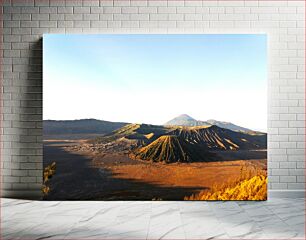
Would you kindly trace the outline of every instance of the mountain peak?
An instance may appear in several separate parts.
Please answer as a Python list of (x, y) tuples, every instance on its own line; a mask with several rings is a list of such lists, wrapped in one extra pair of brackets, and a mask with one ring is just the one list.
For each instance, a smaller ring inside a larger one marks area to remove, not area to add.
[(199, 121), (196, 120), (190, 116), (186, 114), (182, 114), (176, 117), (164, 124), (164, 125), (177, 126), (203, 126), (210, 125), (207, 122)]
[(186, 114), (182, 114), (178, 116), (174, 119), (178, 119), (191, 120), (196, 120), (190, 116)]

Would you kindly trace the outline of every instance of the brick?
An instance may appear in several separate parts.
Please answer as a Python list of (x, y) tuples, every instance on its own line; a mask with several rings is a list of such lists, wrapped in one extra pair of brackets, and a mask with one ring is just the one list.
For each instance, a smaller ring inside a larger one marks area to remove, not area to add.
[(169, 14), (168, 17), (169, 20), (172, 21), (180, 21), (184, 20), (184, 14)]
[(39, 13), (39, 8), (37, 7), (22, 7), (21, 9), (21, 13), (31, 13), (31, 14), (35, 13)]
[(169, 13), (167, 14), (176, 13), (176, 8), (174, 7), (158, 7), (157, 10), (157, 12), (162, 14)]
[[(43, 28), (42, 27), (38, 28), (33, 28), (31, 34), (40, 35), (45, 34), (43, 33), (48, 33), (49, 29), (47, 27)], [(29, 36), (31, 35), (27, 35), (25, 36)]]
[(251, 23), (251, 27), (254, 28), (278, 28), (279, 26), (279, 22), (277, 21), (252, 21)]
[(235, 7), (234, 9), (234, 13), (244, 14), (245, 13), (250, 13), (251, 12), (251, 8), (249, 7)]
[(289, 57), (296, 57), (297, 55), (297, 51), (295, 50), (280, 50), (280, 56)]
[(210, 10), (210, 8), (206, 7), (197, 7), (195, 8), (196, 12), (196, 13), (203, 14), (208, 14)]
[(298, 189), (305, 190), (305, 183), (288, 183), (288, 189)]
[(164, 21), (168, 20), (168, 14), (150, 14), (150, 20), (154, 20), (153, 21), (157, 20)]
[(34, 5), (37, 6), (49, 6), (50, 3), (49, 0), (35, 0), (35, 1)]
[(8, 6), (4, 6), (3, 9), (3, 13), (6, 14), (17, 13), (21, 13), (21, 7), (14, 7)]
[(100, 21), (105, 20), (113, 20), (113, 14), (99, 14), (99, 19)]
[(31, 34), (31, 28), (13, 28), (12, 30), (12, 34), (15, 35), (15, 34), (18, 35), (24, 35)]
[(268, 164), (268, 168), (272, 168), (270, 169), (275, 168), (277, 169), (280, 168), (280, 163), (278, 162), (267, 161), (269, 162), (266, 164)]
[(285, 168), (283, 169), (292, 168), (290, 169), (294, 168), (292, 169), (296, 168), (296, 163), (294, 162), (280, 162), (280, 168)]
[(87, 28), (88, 27), (89, 29), (90, 25), (90, 21), (74, 21), (74, 27), (81, 28)]
[(137, 6), (138, 7), (143, 6), (147, 6), (148, 2), (147, 4), (147, 0), (140, 1), (138, 0), (130, 0), (130, 6)]
[(296, 135), (297, 133), (297, 129), (295, 128), (280, 128), (279, 130), (279, 134), (284, 134), (288, 135), (289, 134)]
[(284, 176), (288, 176), (289, 174), (289, 170), (287, 169), (272, 169), (272, 174), (275, 175)]
[(122, 7), (121, 9), (121, 13), (125, 14), (129, 14), (138, 13), (138, 8), (136, 7)]
[(69, 0), (68, 2), (67, 0), (65, 6), (73, 6), (71, 7), (78, 6), (82, 6), (82, 2), (84, 1), (81, 0)]
[(73, 7), (58, 7), (57, 13), (60, 14), (72, 14), (73, 12)]
[(280, 142), (280, 148), (296, 148), (296, 143), (294, 142)]
[(28, 175), (28, 170), (24, 170), (14, 169), (11, 171), (11, 176), (19, 177), (23, 177)]
[(103, 14), (104, 11), (102, 7), (90, 7), (90, 13), (94, 13)]
[(130, 16), (130, 20), (149, 20), (149, 14), (133, 14)]
[(158, 21), (140, 21), (140, 28), (157, 28), (158, 26)]
[(210, 23), (210, 27), (215, 28), (233, 28), (234, 26), (234, 22), (232, 21), (211, 21)]
[(219, 6), (244, 6), (244, 2), (242, 1), (232, 1), (222, 0), (224, 1), (219, 1)]
[(139, 13), (157, 13), (157, 7), (139, 7), (138, 9)]
[[(41, 14), (32, 14), (32, 22), (34, 22), (36, 20), (49, 20), (49, 14), (43, 14), (39, 13)], [(21, 24), (23, 22), (22, 20)]]
[[(56, 14), (57, 13), (57, 9), (59, 8), (55, 7), (40, 7), (39, 10), (40, 8), (40, 13), (52, 14)], [(54, 0), (50, 0), (52, 1)]]
[(177, 13), (187, 13), (191, 14), (196, 12), (195, 7), (177, 7)]
[(185, 5), (184, 1), (178, 0), (170, 0), (172, 1), (168, 1), (168, 6), (172, 6), (176, 7), (180, 6), (181, 7)]
[(20, 177), (12, 176), (3, 176), (3, 181), (7, 183), (15, 183), (20, 181)]
[(202, 15), (200, 14), (185, 14), (185, 19), (186, 21), (190, 21), (194, 20), (198, 21), (202, 20)]
[(20, 21), (4, 21), (3, 24), (4, 29), (5, 28), (9, 28), (20, 27)]
[(177, 21), (177, 27), (180, 28), (194, 28), (194, 21)]
[(243, 20), (243, 16), (242, 15), (232, 14), (219, 14), (219, 20)]
[(12, 20), (31, 20), (31, 14), (15, 14), (13, 15), (12, 16)]
[(65, 14), (65, 20), (82, 20), (83, 16), (82, 14)]
[(66, 1), (64, 0), (50, 0), (50, 6), (61, 6), (62, 7), (66, 5)]
[(36, 181), (36, 177), (32, 177), (29, 176), (25, 177), (20, 177), (20, 181), (23, 183), (35, 183)]
[(58, 20), (56, 21), (61, 20), (65, 20), (65, 14), (53, 14), (51, 16), (50, 14), (50, 19), (51, 21)]
[(121, 13), (121, 8), (119, 7), (104, 7), (103, 13)]
[(29, 7), (34, 6), (34, 0), (14, 0), (16, 1), (12, 1), (12, 5), (15, 6), (22, 6)]
[(91, 27), (96, 28), (106, 28), (107, 26), (107, 21), (91, 21)]
[(89, 14), (91, 11), (90, 7), (74, 7), (73, 9), (73, 13), (78, 13)]
[(271, 186), (272, 184), (272, 189), (276, 190), (287, 189), (287, 185), (288, 187), (287, 183), (272, 183)]
[(120, 21), (123, 20), (130, 20), (130, 15), (128, 14), (114, 14), (113, 17), (113, 19), (117, 21), (120, 20)]
[(98, 0), (92, 0), (88, 1), (81, 1), (83, 2), (83, 6), (99, 6), (100, 5), (100, 1)]
[(300, 183), (305, 183), (305, 176), (297, 176), (297, 182)]
[(297, 10), (296, 11), (296, 7), (280, 7), (279, 9), (279, 13), (283, 14), (286, 13), (292, 14), (296, 14)]
[(214, 13), (212, 14), (217, 13), (225, 13), (225, 7), (210, 7), (209, 9), (209, 13)]
[(162, 28), (175, 28), (177, 24), (177, 22), (175, 21), (158, 21), (158, 26)]
[(290, 121), (289, 123), (289, 127), (295, 128), (296, 127), (305, 127), (305, 121)]
[[(29, 49), (29, 43), (12, 43), (12, 49)], [(19, 59), (18, 57), (18, 60), (22, 60), (24, 59)], [(16, 64), (15, 60), (14, 63)], [(26, 62), (25, 62), (26, 64), (28, 63)]]
[(83, 14), (83, 20), (99, 20), (99, 14)]
[(167, 6), (167, 1), (159, 0), (148, 0), (148, 6)]
[(202, 5), (202, 1), (187, 0), (185, 0), (185, 5), (186, 7), (190, 6), (201, 7)]
[(296, 166), (298, 169), (305, 168), (305, 162), (304, 162), (300, 161), (302, 162), (298, 162), (297, 161)]
[(121, 0), (118, 0), (114, 1), (114, 6), (130, 6), (130, 1)]
[(120, 21), (107, 21), (107, 28), (120, 28), (121, 27), (121, 23), (123, 22)]
[(252, 8), (251, 9), (251, 13), (259, 13), (257, 14), (266, 13), (270, 14), (273, 13), (278, 13), (278, 8), (276, 7), (254, 7)]
[(289, 169), (289, 175), (292, 176), (301, 176), (305, 175), (305, 169)]
[(249, 22), (251, 21), (235, 21), (235, 27), (238, 28), (247, 28), (245, 29), (250, 28), (251, 23)]
[(288, 183), (295, 183), (296, 181), (296, 176), (280, 176), (280, 182), (283, 183), (281, 182)]
[(121, 24), (122, 27), (125, 28), (138, 28), (139, 26), (139, 21), (122, 21)]

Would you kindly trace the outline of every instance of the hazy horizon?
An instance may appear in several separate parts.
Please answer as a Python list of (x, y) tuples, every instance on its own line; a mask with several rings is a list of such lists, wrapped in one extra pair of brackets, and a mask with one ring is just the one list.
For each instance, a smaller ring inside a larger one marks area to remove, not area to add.
[[(43, 119), (43, 121), (70, 121), (87, 120), (95, 120), (111, 122), (121, 122), (131, 124), (145, 124), (158, 125), (163, 126), (166, 122), (158, 124), (154, 124), (143, 122), (133, 122), (115, 121), (110, 121), (106, 119), (100, 119), (94, 118), (88, 117), (90, 118), (74, 119), (62, 119), (58, 120), (54, 119)], [(229, 122), (229, 121), (222, 120), (216, 119), (195, 119), (194, 117), (195, 120), (200, 121), (216, 120), (220, 122)], [(168, 120), (167, 122), (175, 118), (180, 116), (181, 115), (187, 115), (193, 118), (193, 117), (188, 114), (181, 114), (179, 115), (174, 117)], [(253, 129), (249, 128), (249, 129), (253, 130), (266, 132), (266, 130), (264, 129)], [(249, 127), (245, 126), (239, 126), (242, 127), (248, 128)], [(231, 123), (238, 125), (232, 122)]]
[(260, 34), (186, 34), (182, 35), (174, 34), (159, 34), (155, 35), (135, 34), (66, 35), (60, 34), (45, 34), (43, 40), (43, 120), (59, 120), (96, 119), (115, 122), (142, 123), (161, 125), (181, 114), (186, 114), (197, 120), (205, 121), (211, 119), (233, 123), (237, 125), (255, 130), (267, 131), (267, 60), (266, 35)]

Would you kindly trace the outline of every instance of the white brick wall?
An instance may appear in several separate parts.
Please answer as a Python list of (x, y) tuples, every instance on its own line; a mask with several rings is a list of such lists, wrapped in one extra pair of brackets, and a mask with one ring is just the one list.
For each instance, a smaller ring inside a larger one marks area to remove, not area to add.
[(269, 189), (287, 192), (305, 189), (305, 52), (305, 10), (304, 1), (236, 1), (164, 0), (160, 1), (152, 0), (66, 0), (4, 0), (2, 9), (3, 13), (3, 42), (1, 50), (3, 55), (2, 78), (1, 144), (2, 196), (33, 196), (39, 194), (42, 178), (42, 43), (41, 38), (43, 33), (206, 33), (267, 33), (269, 40), (269, 72), (268, 143)]

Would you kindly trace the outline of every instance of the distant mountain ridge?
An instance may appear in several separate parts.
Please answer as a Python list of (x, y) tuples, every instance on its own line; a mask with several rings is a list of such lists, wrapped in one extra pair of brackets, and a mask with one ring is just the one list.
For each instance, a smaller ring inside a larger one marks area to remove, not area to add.
[(106, 134), (110, 133), (115, 130), (124, 126), (128, 124), (127, 123), (119, 122), (113, 122), (94, 119), (82, 119), (78, 120), (44, 120), (43, 123), (43, 134), (46, 135), (50, 135), (73, 134)]
[(206, 121), (212, 125), (215, 125), (219, 127), (229, 129), (235, 131), (240, 131), (249, 132), (253, 130), (246, 128), (245, 128), (234, 124), (230, 122), (219, 121), (211, 119)]
[[(107, 135), (111, 138), (118, 135), (125, 136), (125, 137), (131, 133), (135, 134), (135, 136), (141, 136), (143, 139), (145, 141), (150, 138), (155, 140), (157, 137), (162, 135), (170, 129), (174, 127), (207, 127), (215, 125), (221, 128), (228, 129), (234, 131), (239, 131), (249, 133), (254, 133), (254, 131), (234, 124), (229, 122), (224, 122), (213, 120), (201, 121), (197, 120), (186, 114), (183, 114), (169, 121), (163, 125), (138, 124), (134, 124), (122, 122), (115, 122), (93, 119), (65, 120), (43, 120), (43, 132), (44, 136), (75, 135), (82, 135), (86, 134), (93, 135), (100, 135), (102, 136)], [(148, 133), (148, 136), (144, 136), (138, 133), (133, 132), (136, 128), (140, 128), (136, 131), (146, 132), (147, 129), (153, 130), (154, 134)]]
[(172, 119), (164, 124), (166, 126), (210, 126), (215, 125), (219, 127), (229, 129), (235, 131), (240, 131), (249, 132), (253, 130), (246, 128), (236, 125), (232, 123), (228, 122), (219, 121), (211, 119), (206, 121), (197, 120), (193, 118), (186, 114), (182, 114)]

